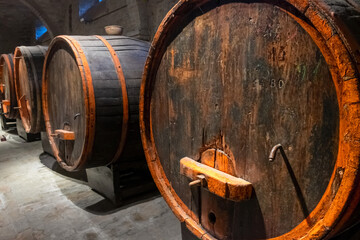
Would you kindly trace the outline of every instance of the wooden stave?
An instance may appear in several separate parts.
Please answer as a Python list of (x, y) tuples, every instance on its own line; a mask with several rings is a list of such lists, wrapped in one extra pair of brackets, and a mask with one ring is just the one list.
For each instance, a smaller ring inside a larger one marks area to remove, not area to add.
[[(123, 77), (124, 75), (124, 81), (123, 85), (126, 89), (128, 101), (128, 111), (127, 130), (123, 132), (126, 133), (126, 140), (124, 137), (124, 146), (120, 147), (119, 154), (114, 160), (119, 157), (131, 159), (135, 159), (138, 161), (143, 161), (144, 158), (139, 126), (139, 98), (141, 82), (144, 64), (136, 64), (136, 62), (141, 62), (147, 58), (150, 44), (141, 40), (135, 39), (134, 48), (138, 50), (134, 56), (128, 56), (125, 54), (120, 54), (121, 52), (114, 47), (116, 43), (116, 37), (106, 36), (102, 36), (113, 48), (119, 60), (122, 67)], [(132, 62), (129, 61), (131, 57)], [(123, 37), (117, 37), (121, 39)], [(137, 45), (142, 45), (141, 47)]]
[(38, 45), (39, 46), (20, 46), (15, 49), (14, 56), (14, 77), (15, 87), (18, 104), (20, 107), (20, 99), (24, 94), (20, 86), (20, 74), (19, 70), (20, 58), (25, 62), (27, 69), (28, 82), (30, 91), (32, 92), (30, 106), (31, 104), (31, 114), (33, 117), (33, 119), (27, 119), (20, 108), (19, 112), (25, 131), (32, 134), (39, 133), (43, 128), (44, 123), (43, 120), (41, 94), (42, 76), (43, 64), (45, 57), (47, 47)]
[[(0, 65), (4, 65), (1, 68), (1, 76), (3, 73), (3, 67), (6, 67), (9, 73), (10, 85), (11, 86), (6, 87), (6, 83), (4, 81), (5, 87), (5, 89), (9, 88), (10, 90), (9, 95), (10, 93), (10, 100), (9, 98), (10, 104), (10, 111), (4, 114), (6, 118), (11, 119), (16, 119), (19, 115), (18, 110), (14, 108), (18, 107), (17, 106), (16, 95), (14, 79), (14, 71), (13, 58), (13, 54), (2, 54), (1, 57), (0, 61)], [(6, 98), (6, 89), (4, 92), (3, 100), (7, 99)]]
[[(112, 150), (104, 153), (101, 149), (104, 148), (104, 142), (106, 143), (101, 135), (108, 134), (103, 129), (112, 125), (108, 122), (99, 120), (101, 117), (101, 103), (95, 100), (109, 94), (105, 91), (102, 91), (100, 86), (94, 84), (99, 83), (101, 79), (94, 79), (91, 73), (91, 69), (96, 71), (96, 67), (90, 65), (91, 58), (96, 60), (86, 48), (91, 46), (84, 46), (81, 42), (92, 41), (97, 42), (97, 44), (101, 44), (104, 51), (108, 51), (107, 59), (101, 59), (114, 66), (114, 71), (117, 72), (114, 63), (117, 58), (113, 56), (118, 54), (107, 43), (107, 37), (93, 36), (59, 36), (50, 43), (48, 54), (45, 59), (43, 81), (43, 106), (46, 129), (50, 140), (51, 146), (58, 161), (63, 168), (69, 171), (75, 171), (81, 169), (107, 165), (116, 162), (134, 162), (141, 161), (145, 164), (142, 151), (138, 152), (131, 151), (130, 155), (121, 145), (124, 144), (127, 148), (133, 138), (131, 134), (127, 130), (127, 124), (122, 123), (120, 126), (120, 134), (111, 133), (111, 138), (115, 141), (120, 141), (118, 146), (116, 147), (117, 151)], [(81, 158), (76, 165), (72, 166), (68, 165), (59, 158), (57, 149), (54, 143), (54, 138), (50, 136), (51, 130), (46, 95), (47, 97), (47, 68), (53, 54), (52, 50), (62, 43), (68, 44), (76, 56), (78, 63), (84, 66), (84, 70), (82, 70), (83, 86), (87, 86), (84, 89), (84, 96), (86, 95), (90, 97), (85, 101), (87, 118), (86, 141)], [(134, 141), (138, 145), (142, 144), (139, 135)], [(125, 77), (118, 75), (122, 78), (115, 82), (125, 81)], [(148, 49), (148, 43), (141, 41), (143, 45)], [(119, 38), (137, 41), (139, 40), (123, 37)], [(122, 112), (128, 111), (124, 104)], [(113, 89), (113, 91), (121, 91), (121, 88), (117, 89)], [(109, 157), (109, 152), (113, 155), (111, 159)], [(145, 56), (140, 66), (145, 62)], [(106, 159), (100, 159), (107, 154)], [(94, 78), (99, 77), (97, 73)], [(140, 88), (140, 81), (137, 87)], [(121, 132), (126, 134), (123, 137)], [(121, 65), (116, 67), (121, 69)], [(110, 37), (112, 40), (114, 37)]]
[[(169, 183), (162, 167), (156, 151), (151, 125), (151, 115), (149, 112), (151, 101), (152, 78), (155, 78), (157, 68), (162, 55), (167, 47), (166, 36), (171, 29), (171, 25), (182, 21), (181, 13), (190, 12), (192, 8), (199, 7), (203, 2), (209, 2), (200, 0), (189, 3), (188, 1), (179, 1), (167, 15), (162, 22), (156, 34), (146, 62), (140, 96), (140, 121), (141, 135), (145, 153), (150, 171), (161, 193), (172, 210), (181, 222), (185, 223), (189, 230), (199, 238), (204, 239), (213, 239), (213, 237), (200, 225), (192, 219), (189, 209), (184, 208), (184, 204)], [(336, 8), (329, 7), (329, 0), (313, 2), (315, 1), (304, 1), (290, 0), (285, 4), (290, 4), (309, 18), (309, 22), (313, 24), (314, 29), (306, 27), (306, 23), (300, 19), (295, 19), (313, 37), (323, 37), (328, 34), (327, 30), (331, 27), (332, 35), (325, 44), (317, 42), (318, 46), (321, 45), (323, 54), (329, 55), (325, 52), (328, 45), (342, 49), (337, 53), (331, 53), (335, 56), (327, 56), (327, 60), (331, 58), (337, 58), (338, 62), (333, 59), (331, 59), (331, 64), (342, 69), (344, 74), (344, 67), (352, 74), (350, 79), (346, 79), (343, 74), (344, 80), (355, 80), (355, 83), (351, 83), (346, 86), (348, 92), (344, 94), (347, 100), (343, 100), (344, 105), (353, 104), (358, 105), (359, 94), (357, 88), (359, 77), (359, 55), (355, 55), (358, 50), (359, 38), (354, 37), (354, 35), (359, 35), (359, 28), (353, 28), (351, 33), (343, 33), (332, 28), (335, 24), (330, 20), (332, 19), (323, 13), (330, 9), (334, 11), (330, 16), (339, 16), (337, 20), (341, 19), (341, 14), (336, 12)], [(348, 160), (347, 164), (338, 160), (337, 163), (350, 171), (346, 178), (342, 191), (339, 191), (334, 201), (338, 204), (332, 204), (329, 211), (323, 214), (326, 216), (314, 226), (309, 228), (303, 223), (300, 224), (290, 232), (272, 239), (318, 239), (329, 238), (337, 234), (346, 226), (354, 222), (352, 218), (356, 219), (359, 213), (360, 191), (360, 175), (357, 171), (353, 171), (353, 168), (358, 168), (360, 164), (357, 158), (359, 151), (357, 144), (351, 143), (350, 145), (353, 152), (347, 155)], [(319, 21), (319, 17), (313, 14), (315, 10), (325, 15), (324, 22)], [(351, 130), (356, 136), (360, 135), (356, 129), (351, 128), (351, 124), (349, 121), (346, 128)], [(342, 66), (339, 62), (344, 59), (347, 60), (349, 66)], [(352, 112), (346, 117), (352, 117), (356, 119), (356, 113)], [(312, 214), (321, 213), (321, 209), (317, 207)], [(338, 78), (336, 72), (332, 78)], [(288, 13), (293, 17), (292, 13)], [(322, 206), (319, 202), (318, 206)], [(358, 109), (358, 106), (353, 107)]]

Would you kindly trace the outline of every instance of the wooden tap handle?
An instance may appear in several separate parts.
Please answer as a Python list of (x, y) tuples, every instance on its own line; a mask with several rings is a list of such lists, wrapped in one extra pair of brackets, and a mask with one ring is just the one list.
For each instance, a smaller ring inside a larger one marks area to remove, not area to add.
[(57, 129), (54, 134), (51, 134), (52, 137), (54, 137), (58, 138), (62, 140), (67, 140), (71, 141), (75, 140), (75, 133), (73, 131), (69, 131), (61, 129)]
[(231, 200), (236, 202), (250, 199), (252, 194), (252, 184), (244, 179), (236, 177), (213, 168), (187, 157), (180, 159), (180, 173), (185, 176), (191, 179), (193, 181), (188, 185), (193, 186), (195, 185), (205, 187), (212, 193), (225, 199)]

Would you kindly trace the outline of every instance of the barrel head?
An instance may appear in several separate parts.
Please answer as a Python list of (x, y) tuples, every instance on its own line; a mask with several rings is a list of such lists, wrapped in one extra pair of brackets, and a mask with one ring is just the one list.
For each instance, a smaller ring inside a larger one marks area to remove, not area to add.
[(48, 92), (47, 98), (49, 119), (49, 126), (51, 126), (51, 133), (61, 129), (74, 132), (75, 139), (71, 141), (66, 141), (59, 138), (53, 138), (53, 143), (58, 155), (66, 165), (71, 166), (78, 164), (78, 162), (83, 152), (85, 141), (86, 122), (85, 111), (85, 104), (83, 90), (82, 80), (80, 71), (74, 55), (68, 48), (63, 49), (58, 49), (53, 55), (48, 65), (47, 74), (46, 78), (48, 79), (47, 89), (44, 90)]
[[(171, 186), (170, 192), (181, 208), (214, 237), (222, 239), (258, 239), (278, 237), (291, 231), (301, 223), (311, 226), (320, 219), (311, 218), (311, 213), (319, 204), (332, 179), (339, 148), (339, 111), (337, 90), (323, 51), (299, 22), (304, 20), (302, 15), (290, 6), (255, 2), (217, 1), (207, 1), (182, 16), (180, 25), (175, 25), (177, 15), (168, 15), (173, 28), (160, 29), (166, 36), (148, 61), (147, 81), (144, 92), (145, 110), (150, 112), (144, 118), (146, 126), (143, 137), (149, 131), (151, 145), (144, 141), (149, 152), (148, 159), (149, 165), (162, 165), (156, 171), (163, 171), (166, 178), (164, 185)], [(180, 174), (180, 159), (187, 157), (200, 161), (201, 153), (212, 148), (221, 150), (234, 160), (235, 176), (251, 183), (255, 192), (250, 200), (236, 203), (222, 199), (202, 189), (198, 194), (189, 189), (189, 180)], [(274, 162), (268, 160), (271, 149), (279, 143), (283, 145), (288, 161), (284, 160), (279, 153)], [(199, 193), (201, 201), (195, 200)]]

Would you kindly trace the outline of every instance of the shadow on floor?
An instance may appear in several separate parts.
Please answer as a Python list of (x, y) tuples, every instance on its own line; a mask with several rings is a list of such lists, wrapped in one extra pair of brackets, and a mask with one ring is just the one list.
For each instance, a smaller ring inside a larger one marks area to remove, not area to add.
[(84, 210), (85, 210), (93, 214), (100, 215), (106, 215), (111, 214), (118, 211), (134, 206), (145, 202), (150, 201), (156, 198), (161, 197), (160, 193), (157, 190), (155, 191), (133, 197), (123, 201), (120, 204), (116, 205), (114, 203), (109, 200), (105, 198), (102, 200), (84, 208)]
[(107, 215), (135, 205), (140, 204), (144, 202), (150, 201), (161, 196), (156, 187), (151, 191), (144, 193), (139, 194), (115, 204), (110, 200), (104, 197), (103, 194), (92, 189), (92, 190), (81, 188), (76, 188), (77, 184), (82, 184), (88, 185), (88, 180), (86, 171), (82, 170), (74, 172), (69, 172), (63, 169), (57, 162), (54, 157), (46, 153), (42, 153), (39, 157), (42, 164), (53, 171), (54, 173), (58, 175), (74, 182), (75, 184), (66, 185), (62, 184), (58, 184), (60, 191), (71, 201), (77, 206), (82, 209), (93, 214), (100, 215)]
[(41, 163), (56, 173), (63, 176), (73, 179), (80, 180), (80, 181), (87, 182), (87, 176), (85, 170), (82, 170), (74, 172), (69, 172), (63, 169), (57, 162), (55, 158), (48, 154), (44, 152), (39, 156), (39, 158)]
[(0, 135), (1, 141), (12, 141), (18, 143), (25, 143), (26, 141), (18, 135), (16, 127), (11, 127), (5, 130), (3, 128), (0, 132), (2, 133)]
[(7, 130), (2, 130), (5, 132), (12, 135), (17, 135), (17, 131), (16, 127), (12, 127)]

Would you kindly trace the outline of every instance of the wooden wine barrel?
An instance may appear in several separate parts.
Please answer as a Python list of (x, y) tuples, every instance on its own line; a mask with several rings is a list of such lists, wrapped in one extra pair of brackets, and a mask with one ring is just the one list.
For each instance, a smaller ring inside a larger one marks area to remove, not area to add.
[(40, 133), (44, 124), (42, 110), (41, 92), (42, 80), (42, 74), (44, 59), (46, 54), (47, 48), (46, 46), (20, 46), (15, 49), (14, 58), (14, 77), (16, 93), (21, 119), (25, 130), (28, 133)]
[(51, 42), (44, 64), (43, 89), (43, 107), (45, 124), (54, 155), (62, 167), (69, 171), (99, 166), (104, 166), (113, 162), (128, 162), (129, 164), (141, 161), (146, 165), (141, 143), (139, 128), (138, 114), (139, 94), (142, 73), (150, 43), (122, 36), (59, 36)]
[(14, 76), (13, 54), (2, 54), (0, 60), (0, 76), (1, 81), (0, 82), (0, 89), (3, 95), (2, 98), (2, 110), (6, 118), (11, 119), (15, 119), (18, 115), (16, 96), (14, 80), (13, 76)]
[(160, 192), (174, 213), (197, 238), (208, 239), (327, 239), (336, 235), (359, 219), (360, 195), (360, 82), (359, 11), (348, 2), (341, 4), (334, 1), (240, 1), (184, 0), (178, 2), (161, 23), (153, 41), (145, 67), (140, 95), (140, 126), (143, 145), (149, 168)]

